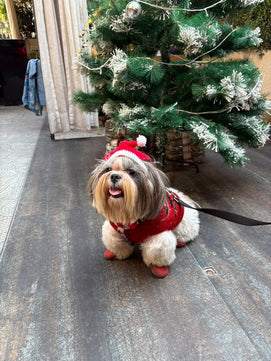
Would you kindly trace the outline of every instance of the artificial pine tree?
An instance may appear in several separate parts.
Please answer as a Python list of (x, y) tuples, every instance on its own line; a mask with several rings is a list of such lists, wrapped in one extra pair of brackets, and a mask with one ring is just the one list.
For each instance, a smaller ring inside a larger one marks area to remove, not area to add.
[(198, 139), (204, 148), (219, 152), (228, 165), (243, 165), (248, 159), (245, 154), (247, 147), (262, 147), (269, 137), (270, 126), (262, 121), (261, 117), (266, 110), (267, 103), (261, 94), (262, 76), (250, 61), (225, 60), (225, 56), (234, 51), (258, 46), (261, 42), (259, 28), (253, 29), (247, 26), (235, 28), (226, 21), (227, 15), (246, 7), (251, 6), (263, 0), (182, 0), (140, 0), (129, 2), (122, 0), (102, 0), (88, 2), (91, 20), (90, 36), (92, 53), (84, 52), (79, 61), (87, 73), (94, 88), (93, 93), (89, 94), (79, 91), (75, 95), (75, 100), (85, 112), (99, 108), (109, 117), (115, 120), (116, 127), (125, 128), (127, 133), (138, 133), (150, 137), (156, 136), (162, 149), (165, 145), (167, 132), (171, 129), (186, 130), (191, 131), (191, 136)]

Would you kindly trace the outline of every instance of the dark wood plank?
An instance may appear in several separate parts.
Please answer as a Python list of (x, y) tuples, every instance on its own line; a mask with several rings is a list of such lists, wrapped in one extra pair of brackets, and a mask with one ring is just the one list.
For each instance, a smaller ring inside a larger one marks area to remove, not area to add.
[[(201, 232), (200, 239), (190, 244), (190, 249), (202, 268), (212, 267), (217, 271), (217, 275), (210, 278), (216, 289), (233, 313), (259, 353), (262, 360), (269, 360), (271, 353), (270, 301), (271, 297), (271, 267), (270, 263), (271, 249), (270, 243), (271, 239), (271, 226), (253, 227), (238, 226), (232, 223), (214, 218), (210, 216), (201, 215)], [(261, 150), (251, 151), (251, 163), (245, 168), (229, 169), (218, 163), (219, 158), (215, 154), (208, 153), (206, 163), (200, 167), (200, 174), (193, 174), (189, 171), (171, 173), (172, 182), (178, 187), (191, 192), (196, 200), (204, 207), (214, 207), (227, 210), (252, 217), (270, 221), (271, 217), (271, 143)]]
[[(1, 339), (6, 346), (3, 360), (10, 360), (16, 354), (16, 359), (31, 360), (73, 360), (197, 360), (201, 358), (211, 360), (245, 360), (248, 354), (255, 360), (259, 357), (256, 351), (232, 314), (225, 305), (221, 298), (195, 261), (189, 250), (181, 250), (171, 275), (163, 281), (152, 278), (138, 256), (124, 262), (106, 262), (102, 257), (102, 246), (98, 247), (100, 234), (91, 234), (95, 225), (84, 221), (84, 213), (78, 209), (67, 213), (59, 212), (50, 214), (45, 218), (41, 215), (18, 219), (15, 225), (2, 262), (1, 288), (5, 298), (2, 307), (3, 315), (1, 322), (4, 329)], [(37, 225), (31, 233), (33, 224)]]
[[(1, 258), (0, 271), (1, 307), (0, 330), (0, 360), (51, 360), (101, 361), (120, 360), (138, 361), (221, 360), (270, 360), (271, 353), (267, 342), (269, 337), (270, 298), (268, 299), (268, 285), (269, 279), (267, 258), (270, 254), (270, 229), (243, 230), (207, 216), (203, 219), (200, 237), (188, 247), (177, 251), (177, 258), (170, 270), (169, 276), (165, 280), (154, 279), (143, 263), (138, 250), (129, 260), (108, 262), (103, 257), (104, 248), (101, 242), (101, 227), (103, 220), (90, 206), (86, 193), (87, 179), (96, 159), (103, 157), (104, 139), (89, 139), (51, 142), (45, 125), (41, 134), (9, 238)], [(207, 205), (231, 208), (230, 196), (234, 184), (238, 209), (254, 216), (261, 212), (249, 207), (256, 198), (263, 202), (271, 192), (265, 185), (266, 180), (247, 170), (227, 172), (211, 155), (198, 176), (191, 168), (171, 174), (173, 184), (193, 195), (196, 200)], [(208, 277), (202, 270), (210, 265), (218, 272), (215, 277)], [(247, 200), (253, 181), (259, 195)], [(209, 171), (210, 164), (221, 171)], [(263, 207), (264, 216), (268, 216), (268, 209)], [(266, 196), (260, 196), (260, 192), (265, 192)], [(222, 188), (223, 196), (219, 195)]]

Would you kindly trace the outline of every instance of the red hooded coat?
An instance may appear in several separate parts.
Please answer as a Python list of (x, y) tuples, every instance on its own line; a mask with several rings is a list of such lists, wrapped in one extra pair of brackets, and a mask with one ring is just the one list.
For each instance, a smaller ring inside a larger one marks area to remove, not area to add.
[(177, 202), (179, 198), (176, 193), (167, 193), (166, 202), (162, 208), (159, 214), (156, 218), (149, 220), (139, 221), (126, 227), (121, 224), (115, 224), (110, 222), (112, 226), (117, 232), (122, 233), (126, 236), (127, 240), (134, 244), (141, 244), (149, 237), (156, 235), (165, 231), (170, 231), (176, 228), (181, 221), (183, 217), (184, 213), (184, 207)]

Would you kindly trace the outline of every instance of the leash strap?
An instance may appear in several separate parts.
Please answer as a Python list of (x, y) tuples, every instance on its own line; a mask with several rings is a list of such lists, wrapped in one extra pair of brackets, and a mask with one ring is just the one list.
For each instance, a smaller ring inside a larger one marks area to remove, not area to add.
[(228, 221), (247, 226), (251, 226), (270, 225), (271, 223), (271, 222), (266, 222), (253, 219), (240, 215), (226, 211), (222, 210), (206, 208), (192, 207), (177, 197), (176, 196), (175, 201), (187, 208), (188, 208), (202, 212), (222, 219), (228, 220)]

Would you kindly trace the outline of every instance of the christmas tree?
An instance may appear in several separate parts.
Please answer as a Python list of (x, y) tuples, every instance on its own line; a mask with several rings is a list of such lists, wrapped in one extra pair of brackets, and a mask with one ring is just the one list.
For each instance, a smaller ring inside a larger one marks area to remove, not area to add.
[(127, 133), (144, 134), (147, 138), (155, 136), (159, 139), (162, 149), (166, 139), (166, 133), (171, 129), (186, 130), (191, 131), (191, 137), (199, 140), (203, 147), (220, 153), (228, 165), (242, 165), (247, 162), (246, 147), (262, 147), (269, 137), (270, 126), (261, 119), (267, 107), (267, 103), (261, 93), (262, 75), (249, 60), (226, 60), (225, 56), (234, 51), (258, 46), (261, 42), (259, 28), (253, 29), (248, 26), (242, 27), (235, 27), (226, 21), (228, 15), (241, 9), (258, 4), (262, 0), (219, 0), (183, 0), (140, 0), (128, 2), (123, 0), (103, 0), (89, 2), (91, 24), (90, 37), (92, 52), (83, 52), (79, 62), (86, 71), (94, 90), (91, 94), (78, 91), (75, 95), (75, 102), (85, 111), (100, 109), (109, 117), (115, 120), (116, 127), (125, 128)]

